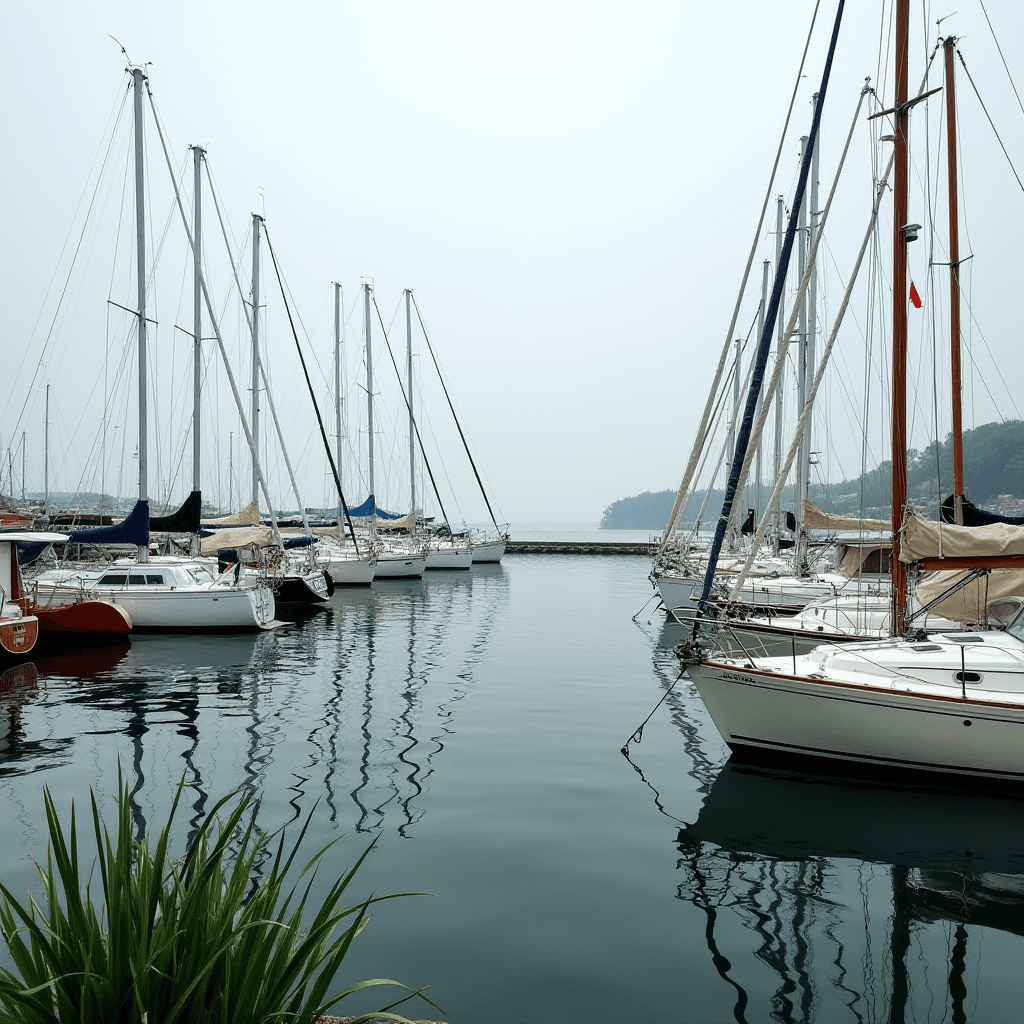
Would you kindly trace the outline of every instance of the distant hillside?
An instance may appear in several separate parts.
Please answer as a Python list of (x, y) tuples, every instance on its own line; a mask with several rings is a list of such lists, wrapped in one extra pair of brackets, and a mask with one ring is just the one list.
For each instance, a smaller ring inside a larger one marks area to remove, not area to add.
[[(968, 497), (981, 507), (994, 505), (1001, 494), (1024, 495), (1024, 421), (1015, 420), (1004, 423), (989, 423), (964, 432), (963, 444), (964, 454), (965, 489)], [(891, 514), (891, 461), (886, 461), (863, 476), (825, 485), (812, 485), (810, 498), (825, 511), (887, 519)], [(908, 497), (913, 504), (935, 518), (939, 499), (952, 492), (952, 437), (950, 433), (943, 442), (932, 442), (924, 451), (908, 450)], [(605, 511), (599, 528), (662, 530), (666, 524), (677, 493), (673, 489), (657, 492), (647, 492), (615, 501)], [(711, 522), (720, 510), (724, 493), (714, 489), (703, 522)], [(702, 492), (691, 501), (682, 520), (688, 523), (697, 513), (704, 498)], [(792, 509), (792, 488), (786, 488), (782, 503), (784, 510)], [(745, 508), (753, 504), (749, 497), (744, 502)]]
[[(989, 423), (963, 433), (965, 490), (968, 497), (979, 506), (993, 506), (1000, 495), (1024, 495), (1024, 421), (1015, 420), (1002, 423)], [(891, 461), (887, 460), (863, 476), (814, 489), (813, 500), (827, 510), (851, 514), (859, 514), (863, 494), (863, 515), (888, 517), (891, 513)], [(943, 442), (933, 442), (922, 451), (908, 450), (908, 498), (914, 505), (934, 515), (938, 500), (952, 492), (952, 435), (948, 434)]]
[[(621, 529), (662, 530), (666, 525), (676, 497), (675, 489), (656, 492), (645, 492), (613, 502), (604, 512), (599, 529)], [(724, 495), (723, 491), (713, 489), (708, 505), (709, 512), (712, 517), (720, 510)], [(684, 522), (696, 515), (703, 501), (704, 491), (692, 499), (683, 516)]]

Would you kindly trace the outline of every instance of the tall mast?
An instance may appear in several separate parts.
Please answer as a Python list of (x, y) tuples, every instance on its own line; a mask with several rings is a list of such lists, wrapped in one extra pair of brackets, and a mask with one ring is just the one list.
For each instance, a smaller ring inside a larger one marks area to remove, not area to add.
[(908, 213), (908, 151), (909, 111), (908, 106), (909, 0), (897, 0), (895, 62), (895, 135), (893, 267), (893, 388), (891, 452), (892, 460), (892, 566), (895, 634), (901, 635), (906, 627), (907, 571), (899, 558), (907, 481), (906, 384), (907, 337), (907, 242), (904, 230)]
[[(148, 501), (147, 355), (146, 318), (146, 278), (143, 119), (143, 91), (145, 76), (143, 69), (137, 68), (132, 70), (134, 94), (134, 123), (137, 265), (138, 371), (138, 406), (139, 420), (138, 443), (139, 501)], [(149, 553), (148, 544), (138, 546), (138, 557), (140, 562), (148, 562)]]
[[(771, 265), (770, 261), (764, 260), (763, 265), (761, 300), (758, 317), (758, 338), (763, 335), (770, 283), (770, 271)], [(756, 516), (760, 517), (761, 509), (762, 461), (762, 446), (759, 441), (756, 457), (756, 481), (755, 502), (757, 510)], [(759, 406), (762, 399), (759, 396)]]
[[(733, 403), (733, 408), (729, 428), (726, 449), (725, 471), (727, 484), (729, 471), (734, 457), (740, 408), (741, 339), (737, 337), (734, 341)], [(731, 532), (728, 539), (730, 548), (734, 548), (736, 543), (735, 533)], [(743, 496), (739, 495), (740, 502)]]
[(21, 497), (23, 503), (25, 499), (25, 476), (26, 454), (25, 446), (26, 442), (26, 434), (23, 430), (22, 439), (22, 452)]
[(49, 419), (50, 397), (50, 385), (47, 384), (46, 391), (44, 429), (44, 514), (48, 519), (49, 515)]
[(954, 521), (956, 525), (963, 525), (963, 510), (964, 482), (962, 430), (962, 385), (961, 376), (959, 246), (958, 230), (957, 149), (955, 102), (954, 50), (956, 39), (951, 36), (944, 40), (947, 130), (948, 196), (949, 214), (950, 305), (951, 372), (952, 376), (952, 422)]
[(258, 501), (259, 493), (258, 469), (259, 431), (259, 309), (260, 302), (259, 287), (259, 254), (262, 217), (253, 212), (252, 283), (252, 307), (253, 311), (251, 332), (252, 340), (251, 401), (251, 430), (253, 441), (251, 501)]
[[(816, 364), (817, 298), (816, 258), (810, 270), (811, 275), (807, 294), (806, 329), (801, 349), (804, 354), (804, 384), (805, 394), (814, 377)], [(803, 434), (801, 460), (803, 467), (803, 490), (797, 501), (798, 517), (800, 529), (797, 541), (797, 565), (804, 566), (807, 560), (807, 535), (804, 527), (803, 502), (810, 495), (810, 470), (812, 455), (812, 418), (808, 418)], [(809, 184), (810, 224), (807, 236), (808, 246), (813, 246), (817, 233), (820, 214), (818, 207), (819, 167), (820, 146), (817, 140), (811, 155), (811, 175)], [(812, 98), (816, 106), (818, 99), (818, 92)]]
[(376, 529), (376, 504), (374, 470), (373, 387), (372, 366), (371, 325), (370, 309), (371, 299), (369, 283), (364, 283), (365, 354), (367, 381), (367, 401), (368, 405), (367, 418), (368, 444), (368, 473), (371, 504), (371, 529), (374, 533)]
[(416, 476), (415, 459), (415, 427), (413, 409), (413, 368), (412, 345), (411, 312), (411, 289), (405, 289), (405, 304), (407, 328), (407, 381), (409, 424), (410, 493), (410, 508), (414, 516), (415, 524), (416, 498), (415, 480)]
[[(335, 297), (334, 312), (334, 367), (335, 403), (336, 455), (336, 466), (340, 479), (342, 460), (342, 409), (341, 376), (341, 284), (335, 281), (334, 286)], [(339, 528), (341, 520), (342, 511), (339, 506)]]
[[(775, 398), (773, 470), (773, 477), (777, 480), (781, 471), (782, 455), (782, 439), (783, 393), (781, 388), (777, 388)], [(775, 260), (776, 274), (779, 273), (785, 228), (784, 223), (784, 200), (781, 195), (777, 198), (776, 219), (776, 247)], [(774, 516), (773, 554), (778, 557), (781, 525), (781, 507), (777, 505)], [(784, 288), (781, 293), (778, 316), (778, 331), (777, 348), (781, 353), (784, 330), (784, 297), (785, 293)]]
[[(796, 522), (794, 557), (794, 570), (799, 576), (803, 571), (803, 556), (801, 538), (803, 531), (803, 510), (802, 501), (807, 489), (808, 467), (803, 453), (797, 464), (796, 481), (794, 491), (794, 515)], [(797, 349), (797, 408), (802, 410), (806, 400), (808, 377), (807, 352), (807, 304), (806, 295), (799, 308), (798, 331), (799, 341)], [(805, 189), (798, 211), (798, 253), (797, 278), (802, 281), (805, 271), (808, 247), (807, 222), (808, 193)], [(801, 165), (805, 158), (809, 138), (805, 136), (800, 139)]]
[(194, 261), (194, 303), (193, 326), (194, 349), (193, 374), (193, 491), (200, 491), (200, 427), (201, 371), (202, 296), (201, 277), (201, 176), (202, 160), (205, 150), (198, 146), (193, 146), (194, 168), (194, 235), (196, 242)]

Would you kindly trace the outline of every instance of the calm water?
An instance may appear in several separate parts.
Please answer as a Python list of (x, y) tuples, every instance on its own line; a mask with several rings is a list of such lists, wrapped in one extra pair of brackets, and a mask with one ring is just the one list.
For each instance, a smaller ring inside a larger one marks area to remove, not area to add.
[(0, 691), (0, 879), (17, 892), (35, 884), (29, 858), (46, 850), (39, 792), (47, 784), (61, 805), (86, 798), (90, 784), (109, 807), (121, 761), (140, 828), (161, 822), (182, 772), (192, 791), (178, 831), (179, 849), (191, 818), (233, 787), (250, 787), (260, 798), (256, 819), (267, 831), (314, 810), (309, 851), (346, 832), (328, 862), (337, 873), (380, 833), (356, 887), (361, 893), (419, 889), (435, 895), (384, 903), (345, 964), (345, 979), (388, 976), (429, 990), (454, 1024), (711, 1021), (1018, 1021), (1024, 1004), (1024, 805), (1010, 799), (871, 788), (794, 774), (755, 772), (732, 765), (698, 698), (683, 679), (651, 720), (629, 763), (618, 750), (675, 679), (674, 636), (659, 617), (630, 621), (650, 593), (642, 557), (507, 556), (504, 565), (336, 593), (329, 606), (297, 626), (254, 638), (138, 637), (126, 655), (97, 653), (89, 661), (40, 661), (37, 680)]

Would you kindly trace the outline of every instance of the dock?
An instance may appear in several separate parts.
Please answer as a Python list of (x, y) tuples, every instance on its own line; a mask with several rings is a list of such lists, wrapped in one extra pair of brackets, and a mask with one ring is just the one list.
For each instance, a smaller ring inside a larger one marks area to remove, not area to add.
[(647, 542), (539, 541), (510, 541), (506, 544), (506, 553), (515, 554), (556, 554), (579, 555), (619, 555), (624, 554), (648, 556), (651, 552), (651, 544)]

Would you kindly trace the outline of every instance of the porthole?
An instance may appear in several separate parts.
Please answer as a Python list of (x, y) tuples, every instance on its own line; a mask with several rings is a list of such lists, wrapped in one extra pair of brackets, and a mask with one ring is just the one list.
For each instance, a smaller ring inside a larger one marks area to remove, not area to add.
[(977, 684), (981, 682), (982, 677), (979, 673), (970, 671), (964, 671), (954, 673), (954, 678), (956, 682), (960, 683)]

